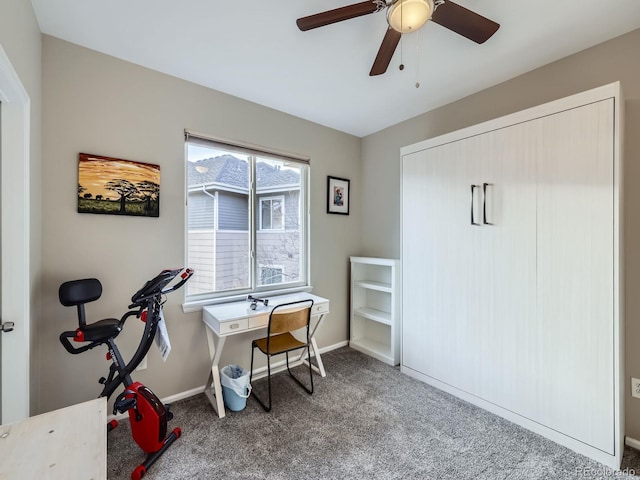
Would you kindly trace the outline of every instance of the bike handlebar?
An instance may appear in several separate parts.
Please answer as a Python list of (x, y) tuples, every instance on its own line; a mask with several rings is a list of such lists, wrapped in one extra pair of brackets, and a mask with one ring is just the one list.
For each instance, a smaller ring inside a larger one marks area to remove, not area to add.
[(180, 281), (171, 287), (167, 289), (162, 291), (161, 293), (164, 294), (170, 293), (178, 289), (184, 285), (194, 273), (194, 270), (190, 268), (186, 268), (180, 277), (181, 279)]
[[(151, 298), (169, 293), (174, 291), (181, 287), (193, 275), (194, 270), (187, 268), (183, 270), (182, 268), (164, 270), (155, 277), (144, 284), (131, 298), (131, 303), (128, 308), (141, 307), (145, 305), (147, 301)], [(166, 289), (164, 288), (181, 272), (182, 272), (180, 281), (171, 287)]]
[(82, 353), (95, 347), (101, 344), (100, 342), (93, 342), (87, 345), (84, 345), (78, 348), (74, 347), (69, 340), (69, 338), (75, 338), (77, 333), (76, 331), (66, 331), (61, 333), (59, 337), (60, 341), (64, 347), (69, 353), (73, 354), (77, 354)]

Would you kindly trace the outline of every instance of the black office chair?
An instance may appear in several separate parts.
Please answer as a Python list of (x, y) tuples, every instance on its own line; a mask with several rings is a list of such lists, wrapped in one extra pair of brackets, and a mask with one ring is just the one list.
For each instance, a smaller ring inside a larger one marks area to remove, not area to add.
[[(253, 396), (267, 412), (271, 410), (272, 403), (271, 388), (271, 369), (270, 360), (272, 356), (285, 353), (287, 369), (291, 377), (309, 394), (313, 394), (313, 373), (311, 365), (310, 344), (310, 327), (311, 309), (314, 303), (312, 299), (309, 299), (275, 306), (270, 313), (267, 336), (253, 341), (252, 346), (250, 378), (249, 383), (251, 384), (253, 373), (253, 363), (255, 347), (267, 356), (268, 388), (268, 406), (257, 395), (254, 389)], [(289, 364), (289, 352), (297, 350), (307, 347), (310, 379), (310, 388), (305, 385), (291, 372)], [(306, 329), (305, 336), (306, 342), (302, 342), (290, 333), (302, 329)]]

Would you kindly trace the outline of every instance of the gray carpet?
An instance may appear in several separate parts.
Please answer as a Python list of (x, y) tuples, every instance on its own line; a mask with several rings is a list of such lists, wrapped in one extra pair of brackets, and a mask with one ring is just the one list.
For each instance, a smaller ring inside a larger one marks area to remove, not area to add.
[[(175, 403), (172, 407), (175, 417), (169, 427), (180, 426), (184, 434), (146, 474), (147, 479), (508, 479), (638, 478), (632, 474), (640, 471), (640, 454), (627, 447), (621, 472), (614, 472), (597, 463), (494, 415), (400, 373), (400, 371), (346, 347), (322, 355), (328, 377), (314, 376), (316, 391), (310, 397), (283, 372), (273, 377), (274, 405), (271, 413), (265, 413), (255, 400), (249, 398), (245, 411), (228, 413), (226, 418), (218, 420), (204, 394)], [(127, 422), (121, 422), (121, 427), (110, 433), (108, 441), (108, 479), (128, 479), (133, 469), (145, 458), (131, 437)], [(254, 389), (264, 393), (266, 379), (255, 382)], [(295, 373), (304, 374), (301, 366)]]

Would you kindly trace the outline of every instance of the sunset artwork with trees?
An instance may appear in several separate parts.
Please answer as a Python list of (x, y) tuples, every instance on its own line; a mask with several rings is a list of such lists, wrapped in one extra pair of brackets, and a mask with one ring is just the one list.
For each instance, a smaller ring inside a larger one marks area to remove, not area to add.
[(160, 176), (160, 169), (159, 165), (150, 164), (101, 156), (79, 153), (78, 197), (78, 213), (91, 213), (159, 217)]

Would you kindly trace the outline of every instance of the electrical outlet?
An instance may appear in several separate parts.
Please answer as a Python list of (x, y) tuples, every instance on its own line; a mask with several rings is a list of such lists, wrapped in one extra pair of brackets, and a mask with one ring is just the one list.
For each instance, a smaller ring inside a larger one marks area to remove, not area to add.
[(136, 371), (141, 371), (147, 369), (147, 356), (145, 356), (140, 363), (136, 369)]
[(631, 378), (631, 389), (632, 397), (640, 398), (640, 379), (635, 378)]

